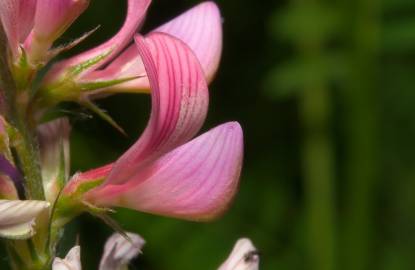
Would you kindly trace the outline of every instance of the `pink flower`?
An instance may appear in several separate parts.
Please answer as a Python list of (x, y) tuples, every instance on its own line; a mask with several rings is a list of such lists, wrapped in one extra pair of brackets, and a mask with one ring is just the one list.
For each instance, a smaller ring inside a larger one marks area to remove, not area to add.
[[(55, 64), (47, 74), (43, 83), (42, 88), (44, 95), (51, 99), (55, 99), (59, 101), (68, 100), (78, 101), (87, 97), (117, 92), (148, 92), (150, 86), (142, 60), (135, 45), (127, 47), (144, 19), (150, 0), (129, 0), (126, 20), (117, 34), (109, 40), (95, 48)], [(202, 66), (204, 76), (211, 82), (218, 67), (222, 48), (222, 35), (221, 18), (219, 10), (214, 2), (204, 2), (191, 9), (178, 17), (151, 32), (163, 32), (180, 39), (192, 49)]]
[(139, 36), (135, 38), (138, 52), (146, 71), (151, 89), (152, 103), (152, 112), (147, 126), (142, 135), (135, 144), (114, 163), (91, 171), (75, 175), (63, 192), (64, 196), (69, 196), (77, 191), (82, 183), (105, 179), (101, 185), (84, 194), (82, 200), (99, 207), (126, 207), (145, 212), (194, 220), (204, 220), (212, 218), (223, 212), (231, 201), (237, 189), (243, 154), (243, 137), (241, 128), (238, 123), (232, 122), (221, 125), (192, 140), (190, 140), (199, 130), (205, 118), (208, 105), (208, 90), (204, 73), (195, 53), (182, 41), (166, 33), (153, 33), (145, 37)]
[(20, 48), (24, 48), (33, 64), (37, 64), (38, 60), (42, 62), (52, 44), (72, 23), (86, 8), (89, 4), (89, 0), (2, 0), (0, 3), (0, 18), (8, 38), (9, 46), (15, 61), (21, 56)]

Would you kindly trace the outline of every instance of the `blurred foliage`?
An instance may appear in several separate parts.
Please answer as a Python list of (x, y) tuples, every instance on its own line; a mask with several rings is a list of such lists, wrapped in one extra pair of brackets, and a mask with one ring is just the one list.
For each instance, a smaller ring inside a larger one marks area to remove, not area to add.
[[(148, 241), (141, 256), (134, 261), (132, 269), (197, 269), (201, 270), (216, 269), (227, 256), (235, 241), (242, 236), (250, 237), (261, 251), (261, 269), (319, 269), (383, 269), (414, 269), (415, 229), (415, 157), (414, 153), (415, 120), (415, 2), (411, 0), (296, 0), (274, 1), (218, 0), (224, 19), (224, 49), (221, 67), (216, 79), (210, 87), (211, 101), (209, 115), (204, 130), (229, 120), (239, 120), (245, 132), (245, 161), (239, 193), (233, 205), (224, 217), (212, 223), (192, 223), (123, 210), (119, 210), (114, 216), (124, 228), (141, 234)], [(150, 98), (145, 95), (118, 95), (98, 102), (130, 135), (126, 138), (88, 111), (71, 104), (65, 104), (59, 113), (70, 115), (74, 127), (72, 138), (72, 172), (83, 170), (112, 161), (133, 143), (145, 126), (150, 109)], [(102, 26), (92, 37), (67, 54), (78, 52), (102, 42), (116, 32), (123, 19), (126, 1), (101, 0), (92, 2), (91, 6), (61, 39), (67, 41), (98, 25)], [(92, 217), (86, 215), (68, 227), (74, 236), (67, 241), (66, 248), (75, 241), (75, 229), (80, 228), (79, 240), (83, 248), (82, 259), (86, 269), (96, 269), (105, 239), (112, 231)], [(143, 29), (144, 33), (199, 2), (195, 0), (168, 1), (154, 0)]]

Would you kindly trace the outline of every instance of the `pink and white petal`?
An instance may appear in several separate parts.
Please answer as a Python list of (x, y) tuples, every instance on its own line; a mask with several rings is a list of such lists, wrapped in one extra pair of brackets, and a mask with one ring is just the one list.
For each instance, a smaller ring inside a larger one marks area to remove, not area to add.
[[(243, 154), (243, 137), (242, 130), (239, 124), (235, 122), (230, 122), (217, 127), (168, 153), (132, 177), (127, 183), (120, 185), (108, 185), (92, 190), (86, 194), (86, 200), (98, 206), (116, 206), (125, 207), (145, 212), (192, 220), (206, 220), (215, 217), (223, 212), (228, 206), (236, 192), (239, 180)], [(143, 182), (142, 177), (147, 177)]]
[(144, 18), (151, 1), (152, 0), (128, 0), (128, 6), (126, 18), (123, 25), (117, 34), (107, 41), (100, 45), (92, 49), (73, 57), (58, 63), (53, 66), (48, 76), (48, 80), (59, 78), (64, 73), (67, 68), (75, 66), (86, 61), (107, 53), (109, 52), (109, 55), (103, 60), (85, 70), (82, 74), (83, 75), (104, 65), (120, 52), (130, 41), (142, 22)]
[(0, 0), (0, 19), (8, 40), (8, 44), (15, 58), (18, 54), (19, 42), (19, 9), (21, 1), (11, 0)]
[(181, 41), (169, 35), (162, 33), (153, 33), (144, 39), (141, 35), (136, 37), (137, 48), (144, 64), (149, 82), (151, 87), (152, 109), (148, 124), (142, 135), (132, 147), (117, 160), (110, 175), (107, 179), (106, 184), (111, 184), (127, 182), (133, 174), (140, 170), (140, 167), (184, 143), (194, 136), (199, 130), (206, 116), (208, 105), (208, 87), (200, 65), (196, 57), (188, 46)]
[(220, 60), (222, 48), (222, 20), (220, 12), (216, 4), (209, 1), (200, 4), (196, 6), (170, 21), (154, 30), (158, 32), (164, 32), (172, 35), (184, 41), (194, 52), (198, 58), (202, 66), (208, 81), (210, 82), (213, 78), (218, 68)]

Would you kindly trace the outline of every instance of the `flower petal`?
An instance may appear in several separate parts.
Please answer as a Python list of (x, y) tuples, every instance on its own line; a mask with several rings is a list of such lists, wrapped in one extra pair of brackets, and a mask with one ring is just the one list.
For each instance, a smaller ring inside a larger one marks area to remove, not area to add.
[(141, 252), (141, 250), (145, 243), (145, 241), (140, 235), (128, 232), (126, 233), (129, 239), (127, 239), (119, 233), (115, 233), (105, 242), (104, 252), (100, 262), (99, 270), (118, 270), (125, 269), (129, 262)]
[(35, 12), (37, 3), (37, 0), (20, 0), (19, 15), (19, 40), (22, 44), (25, 41), (28, 36), (34, 25)]
[(67, 118), (60, 118), (44, 124), (38, 127), (38, 134), (41, 157), (42, 177), (46, 195), (48, 201), (54, 201), (59, 192), (63, 187), (63, 185), (67, 180), (69, 176), (70, 156), (69, 152), (70, 150), (69, 145), (70, 125)]
[(127, 183), (120, 185), (109, 185), (92, 190), (86, 194), (85, 199), (98, 206), (117, 206), (130, 208), (145, 212), (193, 220), (204, 220), (212, 218), (222, 213), (230, 203), (237, 189), (243, 154), (243, 136), (241, 128), (237, 122), (229, 122), (211, 130), (165, 155), (133, 176)]
[[(167, 33), (181, 40), (191, 48), (200, 62), (204, 71), (206, 77), (209, 82), (213, 79), (218, 67), (221, 55), (222, 47), (222, 29), (221, 16), (218, 8), (214, 2), (203, 2), (167, 23), (154, 30), (153, 32), (162, 32)], [(132, 45), (103, 70), (97, 70), (92, 72), (84, 77), (85, 81), (102, 80), (110, 80), (118, 78), (122, 78), (145, 75), (145, 69), (136, 46)], [(104, 93), (129, 92), (146, 92), (149, 88), (149, 83), (147, 77), (143, 77), (103, 90)]]
[(220, 266), (218, 270), (259, 270), (259, 257), (258, 252), (250, 240), (246, 238), (243, 238), (238, 240), (233, 249), (231, 253), (225, 262)]
[(132, 147), (117, 160), (106, 182), (111, 184), (125, 182), (146, 163), (182, 144), (191, 138), (197, 133), (204, 121), (208, 106), (208, 89), (201, 67), (193, 53), (182, 41), (165, 34), (155, 33), (150, 35), (145, 39), (140, 36), (136, 37), (137, 46), (144, 63), (151, 86), (152, 110), (149, 122), (141, 137)]
[(30, 57), (32, 62), (43, 61), (45, 56), (55, 40), (62, 34), (87, 7), (89, 4), (89, 0), (41, 0), (37, 2), (33, 30), (25, 43), (25, 47)]
[(15, 200), (0, 200), (0, 236), (13, 239), (23, 239), (31, 237), (34, 233), (33, 227), (35, 218), (43, 211), (49, 207), (49, 203), (45, 201), (23, 200), (25, 201)]
[(222, 21), (219, 9), (215, 3), (208, 1), (200, 4), (196, 6), (170, 21), (154, 30), (154, 31), (168, 33), (180, 39), (184, 42), (194, 51), (202, 66), (208, 81), (210, 82), (213, 78), (219, 65), (222, 48)]
[(52, 270), (80, 270), (82, 269), (80, 255), (81, 249), (80, 251), (80, 246), (74, 246), (68, 253), (65, 259), (57, 258), (54, 259), (52, 266)]
[(1, 22), (8, 39), (9, 46), (14, 56), (17, 56), (18, 52), (19, 40), (19, 32), (18, 28), (19, 20), (19, 9), (21, 1), (11, 0), (0, 0), (0, 16)]
[(48, 80), (57, 79), (64, 73), (66, 68), (72, 67), (109, 52), (105, 59), (91, 66), (82, 72), (83, 75), (88, 72), (106, 64), (128, 44), (143, 20), (151, 0), (128, 0), (128, 7), (126, 19), (123, 25), (117, 34), (107, 41), (100, 45), (92, 49), (73, 57), (58, 63), (54, 66), (52, 68), (48, 75)]

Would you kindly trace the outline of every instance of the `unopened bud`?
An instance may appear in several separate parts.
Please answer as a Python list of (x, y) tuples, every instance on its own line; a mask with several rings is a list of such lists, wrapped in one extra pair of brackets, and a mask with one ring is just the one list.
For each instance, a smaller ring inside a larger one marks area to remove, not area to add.
[(225, 262), (220, 266), (218, 270), (259, 270), (259, 256), (258, 252), (250, 240), (246, 238), (243, 238), (238, 240), (233, 249), (231, 253)]
[(129, 262), (140, 253), (145, 241), (142, 237), (137, 234), (131, 233), (126, 233), (129, 239), (127, 239), (119, 233), (114, 233), (107, 241), (104, 248), (104, 253), (100, 263), (100, 267), (99, 270), (120, 270), (125, 269)]
[(55, 258), (52, 265), (52, 270), (80, 270), (82, 269), (80, 257), (80, 246), (74, 246), (68, 253), (64, 259), (59, 258)]

